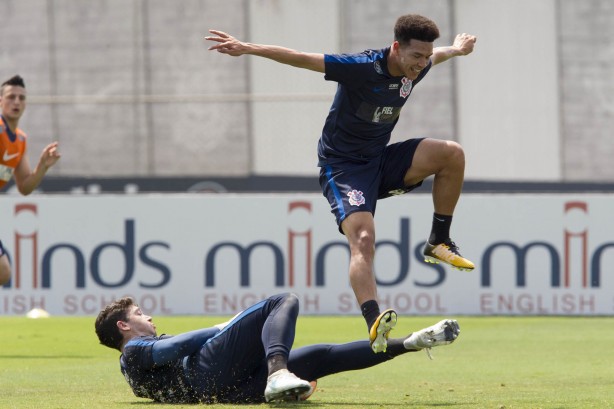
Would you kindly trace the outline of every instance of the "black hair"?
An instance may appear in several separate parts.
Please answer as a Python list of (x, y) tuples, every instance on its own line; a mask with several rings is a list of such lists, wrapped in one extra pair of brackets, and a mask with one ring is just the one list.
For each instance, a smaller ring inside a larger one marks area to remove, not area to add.
[(415, 14), (408, 14), (398, 18), (394, 28), (394, 39), (402, 45), (408, 45), (411, 39), (426, 42), (434, 42), (440, 35), (438, 27), (433, 21), (426, 17)]
[(18, 75), (15, 75), (4, 82), (3, 82), (1, 86), (4, 87), (9, 85), (12, 86), (19, 86), (25, 88), (25, 83), (22, 77)]

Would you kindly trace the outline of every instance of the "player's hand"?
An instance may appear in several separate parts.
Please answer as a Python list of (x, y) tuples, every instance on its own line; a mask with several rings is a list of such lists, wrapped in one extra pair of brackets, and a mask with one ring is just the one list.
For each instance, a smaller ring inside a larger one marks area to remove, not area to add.
[(59, 160), (61, 156), (58, 149), (59, 142), (56, 141), (46, 146), (43, 150), (41, 154), (40, 160), (40, 164), (44, 166), (47, 169), (51, 167)]
[(459, 50), (460, 55), (468, 55), (473, 51), (474, 47), (477, 37), (466, 33), (462, 33), (457, 35), (452, 46)]
[(209, 47), (208, 50), (215, 50), (221, 53), (226, 54), (233, 56), (239, 56), (245, 54), (248, 48), (246, 44), (238, 40), (232, 36), (224, 32), (216, 30), (209, 30), (210, 33), (216, 36), (208, 36), (204, 37), (205, 40), (217, 42), (218, 44)]

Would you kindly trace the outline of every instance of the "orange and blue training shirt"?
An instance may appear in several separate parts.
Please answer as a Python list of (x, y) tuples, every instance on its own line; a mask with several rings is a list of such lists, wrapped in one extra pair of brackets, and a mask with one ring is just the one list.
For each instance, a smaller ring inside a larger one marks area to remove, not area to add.
[(14, 133), (8, 126), (4, 118), (0, 114), (0, 188), (4, 187), (9, 182), (13, 175), (16, 168), (19, 164), (26, 150), (26, 142), (27, 136), (19, 127)]

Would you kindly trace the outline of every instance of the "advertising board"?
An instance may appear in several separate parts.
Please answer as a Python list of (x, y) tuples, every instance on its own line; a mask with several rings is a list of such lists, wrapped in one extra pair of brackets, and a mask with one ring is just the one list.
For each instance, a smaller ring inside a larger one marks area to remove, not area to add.
[[(157, 315), (186, 314), (229, 315), (268, 295), (289, 291), (299, 294), (302, 314), (360, 314), (348, 278), (349, 250), (345, 239), (338, 231), (325, 199), (317, 194), (249, 195), (131, 195), (5, 197), (0, 205), (0, 237), (12, 261), (13, 279), (0, 289), (0, 315), (21, 315), (34, 308), (41, 308), (53, 315), (94, 315), (109, 301), (129, 294), (148, 312)], [(394, 307), (400, 315), (605, 315), (614, 313), (614, 195), (510, 195), (463, 195), (454, 217), (452, 236), (465, 256), (477, 264), (474, 272), (461, 272), (442, 265), (424, 264), (420, 252), (430, 231), (432, 208), (431, 195), (415, 194), (379, 201), (376, 216), (376, 239), (375, 272), (382, 307)]]

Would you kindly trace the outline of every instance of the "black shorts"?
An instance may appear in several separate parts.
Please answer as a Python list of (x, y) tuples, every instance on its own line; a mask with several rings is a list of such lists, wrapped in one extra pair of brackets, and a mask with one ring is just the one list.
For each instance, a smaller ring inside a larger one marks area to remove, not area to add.
[(422, 185), (422, 181), (412, 186), (405, 186), (404, 181), (405, 174), (411, 166), (417, 146), (425, 138), (417, 138), (389, 145), (385, 149), (383, 155), (365, 162), (351, 161), (343, 161), (325, 165), (321, 167), (319, 181), (324, 195), (330, 203), (331, 211), (335, 216), (340, 232), (342, 222), (351, 214), (355, 212), (367, 211), (374, 215), (376, 207), (377, 200), (406, 193)]

